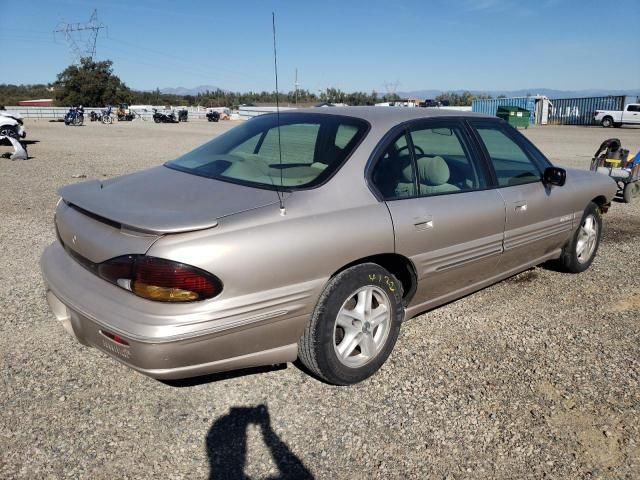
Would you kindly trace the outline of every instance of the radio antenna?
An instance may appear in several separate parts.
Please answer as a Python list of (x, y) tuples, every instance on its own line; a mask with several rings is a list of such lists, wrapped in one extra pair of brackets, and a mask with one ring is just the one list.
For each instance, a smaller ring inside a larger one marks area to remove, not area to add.
[(284, 216), (286, 214), (286, 210), (284, 204), (283, 179), (282, 162), (281, 134), (280, 127), (279, 93), (278, 84), (277, 52), (276, 43), (276, 36), (275, 13), (272, 11), (272, 23), (273, 39), (274, 61), (275, 82), (276, 98), (276, 110), (277, 120), (278, 142), (279, 161), (280, 183), (280, 190), (277, 191), (280, 209), (280, 214)]

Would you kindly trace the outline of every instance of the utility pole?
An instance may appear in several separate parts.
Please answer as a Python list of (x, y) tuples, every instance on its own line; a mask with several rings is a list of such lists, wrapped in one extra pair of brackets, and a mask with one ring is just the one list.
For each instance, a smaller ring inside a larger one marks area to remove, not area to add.
[(298, 70), (296, 66), (295, 71), (295, 85), (294, 83), (295, 89), (295, 103), (297, 107), (298, 101), (298, 89), (299, 85), (298, 80)]
[[(60, 33), (64, 34), (66, 40), (77, 62), (81, 57), (89, 57), (94, 61), (96, 54), (96, 49), (97, 37), (100, 30), (107, 27), (98, 21), (97, 12), (95, 8), (88, 22), (80, 23), (70, 23), (60, 22), (53, 33)], [(73, 34), (77, 32), (85, 32), (89, 32), (88, 39), (84, 42), (77, 42)]]

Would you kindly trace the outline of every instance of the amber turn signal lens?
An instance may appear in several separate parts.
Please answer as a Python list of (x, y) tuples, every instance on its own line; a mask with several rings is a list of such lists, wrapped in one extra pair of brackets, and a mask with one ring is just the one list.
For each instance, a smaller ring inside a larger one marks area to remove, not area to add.
[(170, 302), (175, 302), (194, 301), (199, 299), (198, 293), (191, 291), (178, 288), (164, 287), (154, 285), (150, 285), (142, 282), (136, 281), (133, 285), (132, 291), (137, 295), (152, 300)]

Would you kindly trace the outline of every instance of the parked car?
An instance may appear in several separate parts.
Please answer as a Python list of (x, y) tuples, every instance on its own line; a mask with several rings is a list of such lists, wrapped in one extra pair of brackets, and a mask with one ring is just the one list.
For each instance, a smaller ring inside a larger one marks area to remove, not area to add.
[(378, 371), (394, 348), (403, 321), (542, 263), (554, 260), (568, 272), (582, 272), (591, 266), (601, 240), (602, 218), (618, 188), (609, 177), (593, 172), (555, 167), (529, 140), (498, 118), (456, 111), (335, 107), (265, 115), (249, 120), (188, 153), (161, 166), (117, 178), (79, 183), (61, 188), (54, 221), (58, 240), (45, 249), (41, 261), (50, 307), (58, 319), (81, 343), (97, 348), (130, 367), (157, 379), (173, 379), (247, 367), (301, 360), (311, 372), (327, 382), (344, 385), (359, 382)]
[[(26, 136), (26, 130), (24, 129), (23, 116), (18, 112), (7, 110), (3, 107), (0, 111), (0, 138), (5, 136), (17, 139), (24, 139)], [(5, 143), (9, 144), (8, 139)]]
[(625, 124), (640, 124), (640, 104), (635, 103), (626, 105), (623, 111), (603, 110), (596, 110), (594, 114), (594, 122), (603, 126), (604, 127), (619, 127)]

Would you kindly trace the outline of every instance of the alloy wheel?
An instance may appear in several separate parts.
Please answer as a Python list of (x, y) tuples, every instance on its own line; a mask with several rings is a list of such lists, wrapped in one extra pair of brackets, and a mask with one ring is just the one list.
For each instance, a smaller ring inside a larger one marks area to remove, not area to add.
[(598, 224), (594, 215), (588, 215), (583, 221), (583, 222), (578, 233), (578, 238), (576, 244), (576, 255), (579, 262), (584, 263), (588, 262), (591, 258), (596, 248), (598, 235)]
[(344, 365), (351, 368), (358, 368), (368, 363), (376, 357), (384, 347), (391, 328), (391, 303), (386, 293), (380, 288), (369, 285), (356, 290), (344, 303), (336, 316), (333, 339), (334, 343), (334, 350), (339, 361)]

